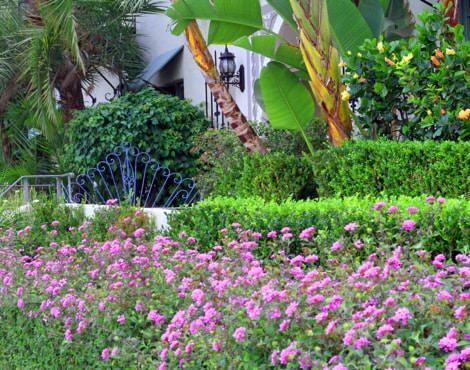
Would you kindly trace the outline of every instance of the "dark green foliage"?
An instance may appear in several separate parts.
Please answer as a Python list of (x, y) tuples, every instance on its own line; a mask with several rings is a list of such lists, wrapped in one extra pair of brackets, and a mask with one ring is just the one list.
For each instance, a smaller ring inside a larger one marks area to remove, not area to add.
[[(204, 196), (213, 195), (230, 196), (259, 196), (267, 200), (284, 200), (290, 197), (297, 199), (303, 199), (316, 196), (311, 167), (308, 161), (304, 158), (303, 153), (308, 151), (304, 140), (299, 133), (275, 130), (265, 124), (254, 123), (254, 127), (266, 146), (270, 151), (268, 155), (251, 154), (247, 153), (233, 132), (228, 130), (208, 130), (196, 139), (194, 150), (202, 153), (199, 160), (199, 173), (196, 179), (200, 190)], [(321, 120), (314, 120), (306, 129), (306, 133), (315, 149), (319, 149), (325, 147), (327, 140), (326, 125)]]
[(390, 42), (376, 39), (366, 40), (357, 54), (345, 55), (346, 71), (343, 77), (352, 99), (357, 101), (357, 118), (355, 122), (361, 136), (374, 139), (380, 137), (399, 139), (422, 140), (426, 139), (441, 140), (451, 140), (466, 139), (470, 138), (470, 120), (459, 117), (459, 113), (470, 106), (470, 42), (465, 40), (463, 26), (451, 27), (444, 16), (445, 10), (443, 4), (437, 4), (433, 13), (423, 12), (420, 16), (416, 37)]
[[(413, 247), (426, 249), (435, 252), (441, 252), (449, 255), (457, 251), (468, 253), (470, 244), (470, 202), (465, 200), (447, 200), (442, 208), (437, 204), (426, 204), (423, 198), (402, 197), (389, 199), (385, 207), (379, 211), (371, 209), (375, 201), (370, 198), (349, 198), (343, 199), (333, 198), (314, 201), (286, 201), (281, 203), (267, 202), (260, 198), (224, 198), (220, 197), (203, 201), (190, 208), (186, 208), (170, 216), (171, 235), (175, 237), (183, 231), (199, 240), (200, 244), (209, 250), (221, 239), (220, 230), (224, 228), (232, 229), (232, 223), (239, 223), (243, 229), (250, 229), (264, 233), (256, 252), (263, 258), (278, 252), (271, 249), (271, 244), (265, 235), (270, 231), (278, 231), (287, 226), (291, 227), (294, 238), (288, 247), (290, 253), (301, 253), (302, 244), (298, 238), (299, 233), (305, 228), (313, 226), (317, 229), (315, 238), (317, 245), (326, 248), (345, 234), (344, 225), (353, 222), (358, 223), (359, 228), (354, 237), (363, 241), (365, 245), (362, 253), (371, 253), (380, 245), (392, 245), (400, 242), (404, 232), (400, 229), (404, 219), (413, 219), (418, 223), (415, 231), (416, 243)], [(392, 205), (398, 206), (397, 214), (387, 214), (387, 208)], [(416, 206), (419, 210), (418, 214), (409, 215), (407, 209), (411, 206)], [(325, 254), (329, 251), (324, 249)]]
[(131, 144), (143, 151), (148, 151), (153, 158), (173, 171), (186, 176), (192, 176), (196, 174), (195, 162), (199, 154), (191, 151), (194, 137), (204, 131), (209, 125), (202, 112), (187, 101), (175, 97), (159, 94), (150, 89), (146, 89), (136, 93), (130, 93), (107, 104), (102, 104), (79, 113), (75, 119), (71, 121), (67, 133), (67, 143), (65, 151), (65, 170), (81, 173), (90, 167), (94, 166), (117, 146), (126, 143)]
[(373, 195), (402, 195), (415, 196), (433, 194), (451, 197), (470, 196), (470, 142), (457, 143), (451, 142), (443, 142), (439, 143), (431, 141), (423, 142), (366, 141), (351, 143), (346, 143), (342, 146), (318, 152), (313, 159), (315, 179), (318, 193), (322, 197), (332, 196)]

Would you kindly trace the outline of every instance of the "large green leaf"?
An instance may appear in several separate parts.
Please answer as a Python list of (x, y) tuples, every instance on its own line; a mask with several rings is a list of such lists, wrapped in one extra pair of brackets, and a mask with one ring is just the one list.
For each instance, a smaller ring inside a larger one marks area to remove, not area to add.
[(262, 70), (259, 84), (265, 111), (273, 128), (302, 131), (305, 126), (313, 119), (315, 109), (313, 99), (308, 89), (287, 67), (280, 63), (276, 62), (271, 62)]
[(329, 20), (332, 31), (338, 48), (343, 55), (348, 51), (356, 52), (365, 39), (373, 37), (371, 30), (358, 9), (351, 0), (326, 0)]
[(361, 0), (358, 8), (363, 17), (367, 23), (374, 37), (378, 38), (380, 35), (384, 27), (385, 11), (380, 0)]
[(293, 11), (289, 0), (267, 0), (267, 1), (271, 6), (289, 25), (296, 33), (297, 31), (297, 26), (293, 16)]
[(175, 22), (173, 29), (173, 33), (178, 34), (182, 33), (188, 21), (195, 20), (211, 20), (209, 28), (208, 43), (232, 43), (240, 37), (249, 35), (260, 30), (263, 26), (261, 9), (259, 1), (247, 0), (176, 0), (167, 10), (166, 14)]
[(306, 71), (302, 55), (299, 48), (284, 42), (275, 35), (256, 35), (254, 36), (245, 36), (235, 41), (234, 45), (267, 57), (271, 59), (288, 65), (305, 72)]

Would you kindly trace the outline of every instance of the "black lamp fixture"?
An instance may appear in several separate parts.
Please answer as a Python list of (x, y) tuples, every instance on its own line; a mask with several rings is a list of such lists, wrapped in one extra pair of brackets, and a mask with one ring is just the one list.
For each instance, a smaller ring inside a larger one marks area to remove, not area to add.
[(239, 88), (242, 93), (245, 89), (245, 69), (243, 65), (241, 65), (237, 73), (237, 68), (235, 60), (235, 55), (229, 51), (226, 44), (224, 52), (220, 54), (219, 59), (219, 71), (222, 78), (227, 87), (231, 85)]

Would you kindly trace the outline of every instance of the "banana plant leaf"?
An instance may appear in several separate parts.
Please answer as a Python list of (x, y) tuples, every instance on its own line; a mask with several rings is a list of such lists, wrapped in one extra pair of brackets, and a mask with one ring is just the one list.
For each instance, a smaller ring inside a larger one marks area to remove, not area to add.
[(271, 62), (262, 70), (259, 82), (259, 86), (265, 111), (273, 128), (300, 131), (313, 119), (315, 108), (311, 94), (306, 86), (299, 80), (297, 76), (293, 73), (283, 64), (276, 62)]
[(251, 0), (177, 0), (167, 9), (166, 14), (174, 21), (173, 34), (181, 34), (186, 28), (189, 22), (193, 20), (209, 20), (210, 22), (208, 37), (208, 44), (230, 44), (241, 37), (250, 35), (258, 31), (263, 28), (263, 23), (260, 2)]

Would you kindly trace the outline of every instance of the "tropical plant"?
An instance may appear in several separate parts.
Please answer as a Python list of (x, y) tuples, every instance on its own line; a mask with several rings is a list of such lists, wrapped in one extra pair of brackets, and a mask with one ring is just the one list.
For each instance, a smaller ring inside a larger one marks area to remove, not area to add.
[(470, 107), (470, 68), (470, 42), (465, 39), (462, 25), (451, 27), (445, 14), (446, 10), (442, 4), (437, 4), (434, 12), (424, 12), (419, 16), (421, 20), (415, 38), (389, 42), (385, 40), (366, 40), (358, 53), (345, 56), (346, 68), (343, 80), (348, 85), (350, 97), (357, 102), (357, 117), (355, 124), (362, 136), (369, 138), (384, 137), (398, 139), (413, 139), (456, 140), (470, 136), (470, 116), (465, 113)]
[[(352, 128), (349, 113), (347, 99), (340, 99), (346, 89), (340, 80), (339, 53), (333, 44), (333, 38), (340, 51), (355, 50), (364, 40), (385, 29), (391, 29), (391, 33), (403, 28), (392, 22), (392, 9), (400, 5), (402, 9), (407, 9), (406, 2), (381, 1), (377, 0), (359, 2), (359, 9), (349, 0), (267, 0), (271, 6), (300, 37), (300, 47), (269, 29), (263, 23), (260, 1), (245, 0), (234, 2), (227, 0), (216, 1), (175, 0), (166, 14), (175, 21), (173, 32), (179, 34), (195, 19), (210, 20), (208, 43), (221, 44), (229, 43), (266, 56), (273, 60), (262, 73), (259, 82), (255, 84), (255, 89), (259, 91), (259, 101), (267, 113), (273, 127), (300, 131), (313, 119), (315, 107), (312, 93), (323, 117), (328, 124), (330, 139), (336, 145), (349, 137)], [(402, 19), (410, 19), (407, 12), (398, 19), (408, 26), (410, 25)], [(310, 91), (304, 85), (307, 81), (310, 85)], [(272, 78), (276, 74), (275, 85)]]
[(188, 47), (201, 71), (206, 82), (213, 96), (230, 126), (248, 151), (264, 153), (267, 151), (260, 139), (241, 111), (231, 94), (228, 88), (222, 80), (213, 60), (212, 56), (207, 47), (206, 41), (202, 35), (198, 25), (196, 21), (189, 21), (191, 22), (182, 24), (186, 37), (188, 43)]

